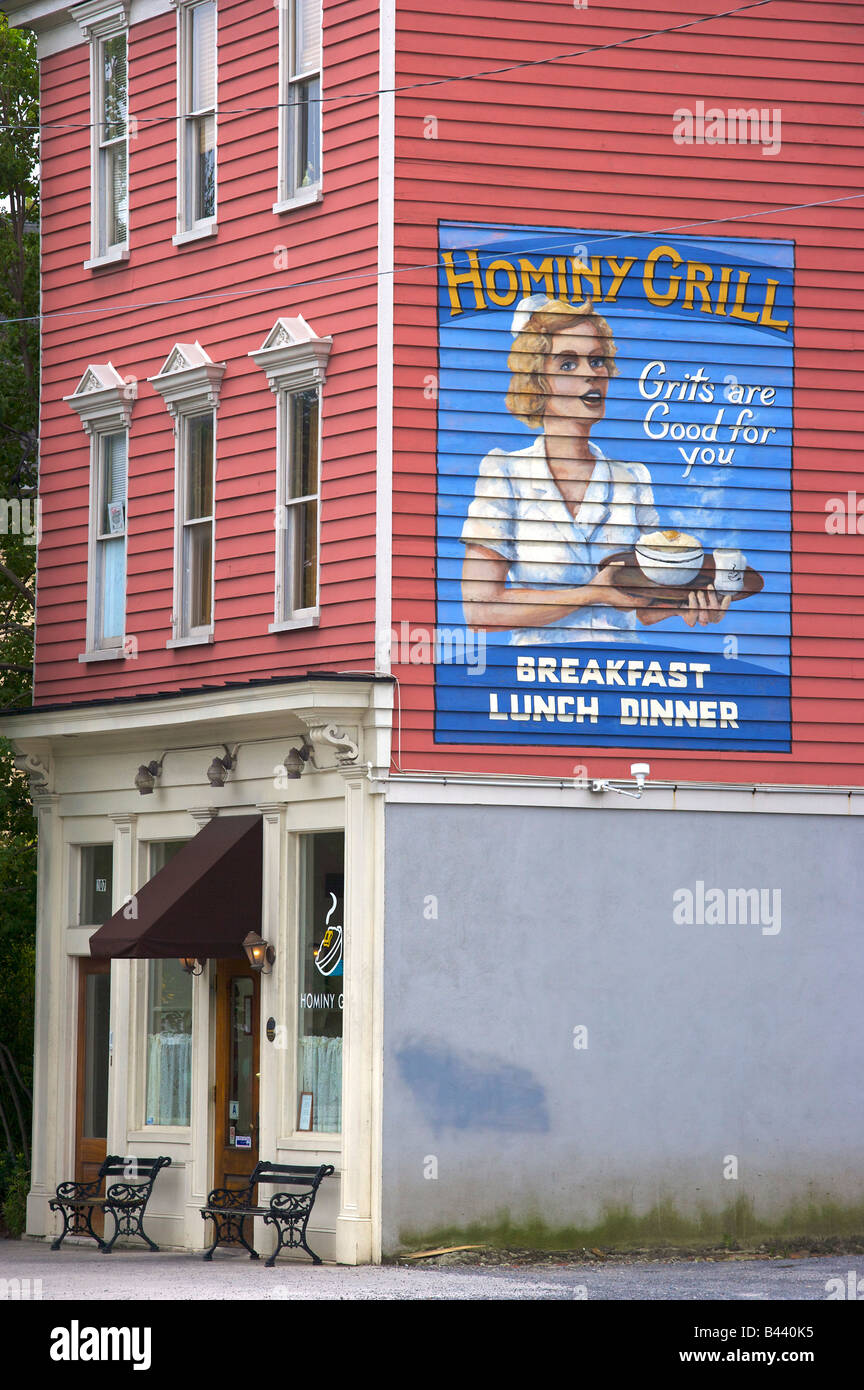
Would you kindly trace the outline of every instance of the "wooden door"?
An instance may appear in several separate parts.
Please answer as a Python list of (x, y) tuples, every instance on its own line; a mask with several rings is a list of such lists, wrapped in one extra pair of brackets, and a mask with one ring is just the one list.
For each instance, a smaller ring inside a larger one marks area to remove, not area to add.
[(214, 1187), (239, 1187), (245, 1185), (258, 1159), (260, 1000), (260, 976), (245, 960), (221, 960), (216, 963), (216, 1046)]
[[(78, 1181), (93, 1181), (106, 1156), (108, 1104), (110, 1016), (110, 961), (81, 958), (79, 962), (76, 1111), (75, 1176)], [(94, 1228), (101, 1234), (101, 1213), (94, 1215)]]

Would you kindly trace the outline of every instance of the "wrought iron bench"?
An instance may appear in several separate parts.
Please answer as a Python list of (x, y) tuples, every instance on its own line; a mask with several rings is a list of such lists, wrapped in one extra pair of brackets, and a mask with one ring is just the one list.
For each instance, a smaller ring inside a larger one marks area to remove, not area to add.
[[(49, 1204), (50, 1210), (59, 1212), (63, 1219), (63, 1230), (51, 1245), (53, 1251), (58, 1250), (67, 1235), (86, 1235), (96, 1240), (101, 1253), (110, 1253), (119, 1235), (128, 1237), (140, 1236), (151, 1250), (158, 1251), (159, 1247), (143, 1231), (143, 1219), (156, 1177), (161, 1169), (171, 1164), (171, 1158), (163, 1156), (152, 1159), (130, 1158), (111, 1154), (103, 1162), (95, 1179), (88, 1182), (72, 1181), (61, 1183)], [(108, 1241), (93, 1230), (92, 1222), (95, 1211), (101, 1211), (114, 1218), (114, 1232)], [(108, 1186), (107, 1179), (120, 1176), (123, 1180)], [(104, 1196), (99, 1195), (103, 1180), (107, 1183)]]
[[(244, 1223), (247, 1218), (262, 1217), (265, 1224), (271, 1224), (276, 1228), (277, 1240), (276, 1248), (264, 1264), (271, 1268), (282, 1248), (303, 1248), (317, 1265), (321, 1260), (306, 1242), (306, 1230), (320, 1183), (335, 1172), (333, 1165), (308, 1166), (279, 1164), (261, 1161), (257, 1164), (250, 1177), (248, 1186), (243, 1188), (217, 1188), (210, 1192), (206, 1206), (200, 1209), (203, 1218), (214, 1221), (215, 1239), (202, 1258), (209, 1261), (219, 1244), (240, 1243), (249, 1253), (251, 1259), (258, 1259), (259, 1255), (245, 1238)], [(272, 1197), (268, 1206), (256, 1205), (253, 1200), (254, 1187), (261, 1183), (269, 1183), (305, 1189), (297, 1192), (279, 1192)]]

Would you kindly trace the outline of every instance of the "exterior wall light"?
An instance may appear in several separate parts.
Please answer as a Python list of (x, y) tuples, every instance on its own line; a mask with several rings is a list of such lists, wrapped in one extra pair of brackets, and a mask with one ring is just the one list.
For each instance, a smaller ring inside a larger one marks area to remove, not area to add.
[(270, 945), (254, 931), (250, 931), (242, 943), (252, 969), (263, 974), (270, 974), (276, 957), (275, 949)]
[(229, 773), (236, 767), (237, 759), (237, 744), (231, 752), (226, 744), (222, 744), (225, 752), (225, 757), (214, 757), (207, 770), (208, 781), (211, 786), (220, 788), (224, 786)]
[(634, 799), (641, 799), (650, 771), (650, 765), (646, 763), (631, 764), (630, 773), (636, 784), (636, 790), (629, 790), (610, 779), (594, 779), (591, 784), (591, 792), (611, 792)]
[(205, 962), (192, 957), (180, 958), (180, 965), (184, 972), (193, 976), (200, 976), (203, 972)]
[(292, 748), (284, 759), (284, 765), (287, 777), (292, 780), (299, 779), (306, 765), (312, 757), (313, 747), (311, 743), (304, 739), (300, 748)]
[(165, 753), (158, 761), (154, 760), (147, 764), (140, 764), (133, 783), (141, 795), (152, 794), (157, 780), (161, 775)]

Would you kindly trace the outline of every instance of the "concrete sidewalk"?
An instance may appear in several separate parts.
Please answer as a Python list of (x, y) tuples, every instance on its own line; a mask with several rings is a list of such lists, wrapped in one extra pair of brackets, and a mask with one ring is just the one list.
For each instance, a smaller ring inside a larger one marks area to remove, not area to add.
[(850, 1255), (791, 1260), (620, 1264), (523, 1268), (448, 1268), (380, 1266), (345, 1267), (282, 1261), (271, 1270), (239, 1253), (218, 1251), (210, 1264), (195, 1254), (117, 1248), (107, 1257), (90, 1245), (67, 1243), (55, 1253), (45, 1241), (0, 1241), (0, 1300), (21, 1297), (81, 1301), (177, 1300), (181, 1301), (296, 1300), (619, 1300), (827, 1301), (829, 1280), (842, 1279), (844, 1289), (851, 1287), (849, 1274), (864, 1278), (864, 1259)]

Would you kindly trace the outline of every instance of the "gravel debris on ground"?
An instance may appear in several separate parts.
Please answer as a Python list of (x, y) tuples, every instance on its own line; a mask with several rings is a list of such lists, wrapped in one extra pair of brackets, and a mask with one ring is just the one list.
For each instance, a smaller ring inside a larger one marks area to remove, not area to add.
[(807, 1259), (819, 1256), (864, 1255), (863, 1237), (810, 1239), (787, 1243), (775, 1241), (751, 1245), (730, 1244), (717, 1246), (691, 1247), (658, 1246), (624, 1249), (612, 1247), (588, 1247), (560, 1250), (544, 1250), (491, 1245), (424, 1255), (419, 1251), (406, 1252), (387, 1262), (403, 1266), (443, 1267), (564, 1268), (609, 1262), (616, 1265), (708, 1263)]

